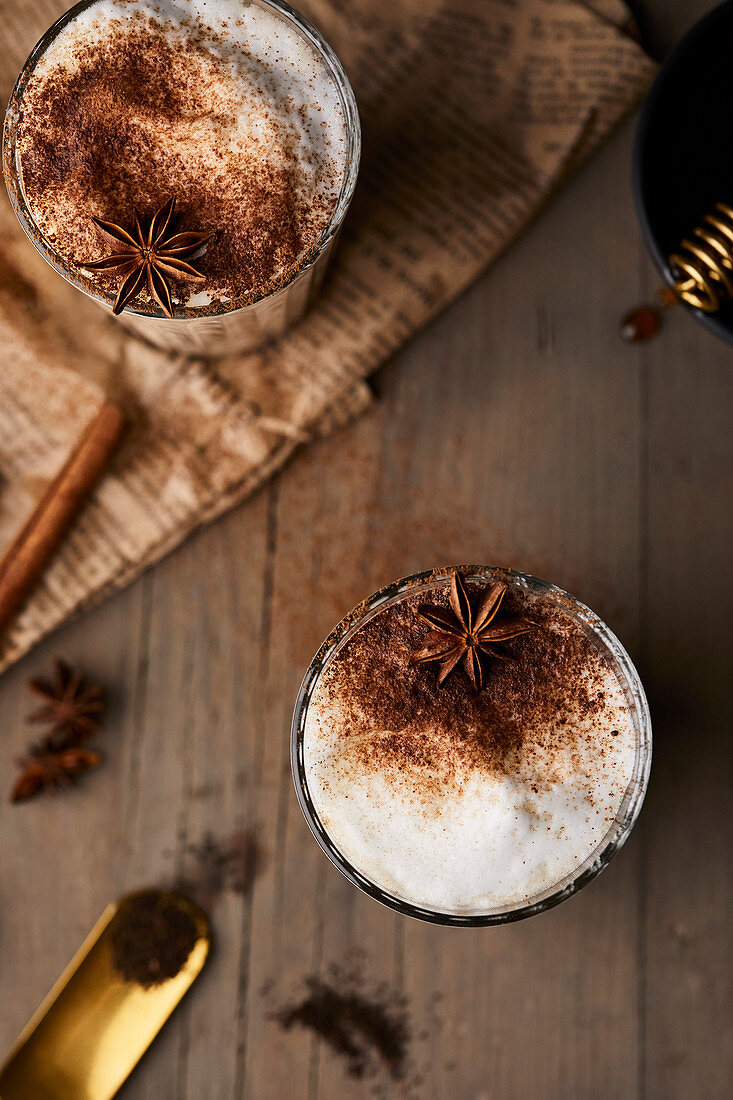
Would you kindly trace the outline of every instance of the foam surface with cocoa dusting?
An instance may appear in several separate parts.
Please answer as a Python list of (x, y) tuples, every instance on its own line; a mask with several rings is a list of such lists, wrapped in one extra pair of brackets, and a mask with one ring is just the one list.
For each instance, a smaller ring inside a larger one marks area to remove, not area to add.
[(531, 618), (537, 625), (532, 632), (502, 644), (506, 660), (492, 660), (486, 688), (476, 695), (459, 666), (439, 688), (435, 665), (410, 666), (409, 658), (430, 628), (416, 615), (418, 603), (447, 603), (447, 583), (429, 593), (413, 594), (375, 614), (338, 650), (319, 679), (308, 707), (304, 737), (304, 755), (308, 787), (322, 824), (346, 859), (373, 882), (404, 900), (443, 911), (479, 912), (503, 905), (520, 904), (555, 885), (590, 856), (611, 825), (632, 776), (637, 738), (624, 693), (612, 669), (582, 628), (551, 599), (510, 586), (502, 614)]
[[(86, 277), (81, 264), (110, 253), (93, 228), (90, 215), (131, 228), (135, 208), (148, 217), (173, 194), (177, 195), (178, 228), (215, 234), (198, 265), (207, 274), (204, 286), (173, 282), (174, 300), (193, 309), (228, 302), (244, 304), (281, 284), (304, 264), (326, 228), (338, 200), (346, 162), (346, 132), (340, 94), (320, 56), (272, 10), (232, 0), (99, 0), (62, 29), (39, 61), (24, 91), (17, 146), (26, 201), (42, 234), (72, 273)], [(118, 279), (99, 273), (88, 276), (90, 285), (113, 299)], [(152, 308), (145, 293), (134, 303), (136, 308)]]

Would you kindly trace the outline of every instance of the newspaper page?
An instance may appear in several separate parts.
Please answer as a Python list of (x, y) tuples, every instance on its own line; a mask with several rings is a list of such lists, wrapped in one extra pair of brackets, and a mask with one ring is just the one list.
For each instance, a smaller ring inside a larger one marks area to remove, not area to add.
[[(655, 69), (629, 31), (629, 12), (618, 0), (303, 0), (298, 5), (334, 45), (354, 85), (365, 131), (362, 172), (334, 266), (319, 304), (290, 335), (260, 353), (215, 361), (171, 356), (146, 346), (52, 271), (23, 236), (6, 201), (0, 207), (0, 331), (6, 364), (0, 375), (0, 554), (7, 546), (105, 398), (120, 401), (130, 422), (122, 445), (89, 502), (0, 644), (0, 671), (66, 619), (127, 583), (189, 534), (254, 491), (302, 444), (345, 424), (368, 406), (371, 397), (363, 379), (463, 290), (505, 249), (565, 179), (644, 93)], [(5, 0), (0, 28), (0, 94), (4, 102), (31, 47), (66, 6), (53, 0)]]

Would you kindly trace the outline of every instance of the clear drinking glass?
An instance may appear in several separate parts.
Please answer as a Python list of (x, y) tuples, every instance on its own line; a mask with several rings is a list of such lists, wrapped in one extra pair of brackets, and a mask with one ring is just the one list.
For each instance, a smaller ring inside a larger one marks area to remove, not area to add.
[[(347, 132), (347, 161), (340, 193), (329, 223), (305, 263), (284, 286), (238, 308), (225, 304), (195, 308), (177, 306), (173, 319), (157, 312), (151, 304), (130, 304), (118, 317), (121, 322), (151, 343), (166, 349), (197, 355), (220, 355), (253, 350), (280, 336), (302, 317), (317, 296), (356, 185), (361, 149), (360, 121), (354, 93), (338, 58), (319, 32), (284, 0), (248, 0), (259, 7), (272, 9), (286, 20), (292, 30), (311, 45), (329, 73), (340, 96)], [(29, 56), (17, 80), (7, 106), (3, 136), (3, 169), (11, 204), (25, 232), (39, 252), (67, 281), (111, 311), (111, 305), (84, 275), (68, 270), (63, 259), (45, 238), (36, 224), (25, 198), (16, 143), (19, 123), (22, 116), (24, 90), (39, 60), (62, 29), (96, 0), (82, 0), (59, 18), (43, 36)]]
[[(543, 912), (573, 895), (604, 869), (626, 840), (638, 816), (646, 791), (650, 771), (652, 739), (649, 710), (642, 684), (629, 656), (615, 635), (590, 609), (559, 588), (529, 575), (501, 568), (470, 565), (444, 568), (415, 574), (384, 587), (357, 606), (340, 622), (322, 644), (306, 672), (296, 701), (291, 732), (291, 766), (297, 797), (309, 827), (322, 850), (349, 881), (371, 897), (402, 914), (437, 924), (470, 927), (507, 923)], [(304, 752), (304, 736), (309, 703), (321, 675), (341, 648), (361, 626), (383, 609), (419, 592), (425, 594), (444, 585), (456, 568), (464, 577), (486, 583), (498, 581), (538, 594), (554, 602), (581, 627), (615, 674), (624, 692), (636, 733), (636, 753), (632, 775), (614, 819), (598, 846), (573, 872), (542, 892), (518, 905), (498, 906), (487, 911), (446, 911), (422, 907), (389, 893), (367, 878), (342, 855), (320, 820), (308, 788)]]

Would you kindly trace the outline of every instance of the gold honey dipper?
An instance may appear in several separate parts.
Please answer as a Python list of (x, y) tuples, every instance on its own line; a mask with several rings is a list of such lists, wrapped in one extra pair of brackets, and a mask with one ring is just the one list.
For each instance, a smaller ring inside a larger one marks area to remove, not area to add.
[(722, 302), (733, 298), (733, 208), (723, 203), (717, 203), (713, 209), (681, 244), (679, 251), (669, 257), (668, 264), (674, 283), (674, 289), (678, 298), (707, 313), (716, 312)]
[[(669, 256), (667, 264), (674, 285), (660, 289), (658, 296), (660, 306), (666, 307), (681, 301), (706, 313), (715, 313), (723, 303), (733, 299), (733, 207), (721, 202), (716, 204), (697, 227), (681, 243), (678, 250)], [(645, 304), (629, 312), (623, 319), (621, 326), (621, 337), (631, 342), (639, 342), (654, 336), (659, 330), (662, 320), (659, 308)]]

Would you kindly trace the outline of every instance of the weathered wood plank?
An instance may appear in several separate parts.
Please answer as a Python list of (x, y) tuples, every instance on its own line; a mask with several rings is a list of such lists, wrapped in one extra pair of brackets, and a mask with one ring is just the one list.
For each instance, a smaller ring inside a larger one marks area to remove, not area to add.
[(210, 912), (215, 938), (214, 954), (193, 994), (148, 1057), (146, 1067), (128, 1087), (135, 1097), (195, 1096), (207, 1100), (236, 1094), (239, 1030), (248, 1010), (248, 955), (252, 880), (265, 861), (251, 862), (260, 842), (256, 835), (257, 764), (262, 738), (259, 679), (264, 582), (267, 558), (267, 498), (264, 494), (232, 519), (232, 525), (214, 525), (153, 574), (155, 589), (149, 622), (148, 696), (140, 730), (139, 801), (127, 822), (133, 849), (127, 864), (127, 880), (185, 884)]
[(644, 355), (648, 384), (648, 551), (645, 567), (649, 625), (646, 642), (649, 687), (656, 718), (655, 775), (645, 822), (647, 1092), (650, 1097), (683, 1098), (694, 1092), (707, 1097), (729, 1096), (733, 1077), (733, 953), (730, 934), (733, 899), (730, 823), (733, 810), (730, 726), (731, 656), (730, 630), (733, 602), (728, 581), (733, 541), (733, 517), (730, 509), (733, 462), (733, 352), (680, 317), (674, 317), (664, 345), (649, 348)]
[[(644, 1096), (667, 1100), (697, 1094), (715, 1098), (729, 1095), (733, 1081), (732, 970), (730, 924), (733, 908), (730, 853), (725, 843), (731, 815), (730, 748), (730, 586), (717, 583), (729, 567), (732, 536), (730, 501), (733, 463), (731, 424), (731, 351), (675, 310), (659, 340), (640, 351), (645, 425), (645, 552), (641, 568), (645, 607), (644, 664), (656, 724), (653, 780), (641, 830), (643, 845), (644, 992), (640, 1025), (644, 1048), (641, 1087)], [(676, 0), (675, 5), (649, 0), (647, 22), (658, 45), (667, 46), (713, 4)], [(642, 249), (641, 269), (652, 288), (657, 280)]]

